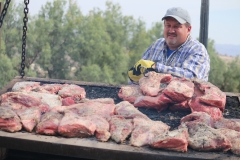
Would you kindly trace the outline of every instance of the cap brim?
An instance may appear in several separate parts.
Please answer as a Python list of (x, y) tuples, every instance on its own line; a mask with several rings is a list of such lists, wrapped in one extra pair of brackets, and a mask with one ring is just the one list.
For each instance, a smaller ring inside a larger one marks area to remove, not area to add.
[(180, 24), (183, 24), (187, 22), (183, 19), (177, 16), (173, 15), (168, 15), (166, 16), (165, 16), (161, 19), (163, 20), (167, 18), (168, 17), (172, 17), (177, 20)]

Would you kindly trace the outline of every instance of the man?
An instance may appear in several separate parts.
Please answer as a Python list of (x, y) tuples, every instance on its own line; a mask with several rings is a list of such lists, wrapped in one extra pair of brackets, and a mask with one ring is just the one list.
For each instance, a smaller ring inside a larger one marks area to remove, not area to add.
[(209, 56), (206, 49), (203, 44), (196, 40), (191, 37), (190, 34), (192, 28), (191, 24), (191, 20), (189, 15), (187, 11), (181, 8), (169, 8), (166, 13), (162, 20), (164, 20), (164, 38), (159, 39), (148, 48), (142, 56), (143, 61), (147, 59), (156, 63), (151, 67), (157, 72), (162, 73), (167, 73), (177, 77), (182, 77), (190, 79), (200, 79), (208, 82), (208, 78), (210, 69), (210, 61)]

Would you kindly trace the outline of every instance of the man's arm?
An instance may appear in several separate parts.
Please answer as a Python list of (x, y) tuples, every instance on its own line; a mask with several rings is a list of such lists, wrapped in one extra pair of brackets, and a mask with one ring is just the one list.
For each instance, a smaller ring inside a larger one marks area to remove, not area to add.
[(208, 77), (210, 69), (210, 60), (207, 52), (203, 45), (198, 45), (200, 46), (196, 47), (189, 52), (192, 52), (184, 61), (182, 65), (182, 67), (177, 67), (167, 66), (162, 64), (158, 62), (156, 62), (155, 68), (156, 72), (163, 73), (168, 73), (174, 75), (174, 76), (183, 77), (187, 78), (192, 79), (196, 78), (201, 79), (205, 81), (208, 81)]
[(154, 61), (157, 57), (156, 56), (154, 53), (156, 53), (160, 51), (161, 50), (163, 50), (164, 44), (164, 40), (165, 39), (161, 38), (159, 39), (155, 42), (143, 53), (142, 58), (142, 59)]

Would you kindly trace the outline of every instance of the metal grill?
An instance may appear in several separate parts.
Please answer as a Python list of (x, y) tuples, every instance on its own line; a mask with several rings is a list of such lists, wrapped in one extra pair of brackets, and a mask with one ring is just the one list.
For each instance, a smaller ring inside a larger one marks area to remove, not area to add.
[[(11, 160), (14, 156), (21, 157), (30, 157), (33, 159), (37, 159), (37, 157), (53, 155), (60, 155), (53, 158), (65, 159), (70, 159), (74, 157), (92, 159), (140, 159), (156, 159), (207, 159), (237, 159), (240, 158), (230, 152), (201, 152), (195, 151), (189, 148), (187, 153), (180, 153), (176, 152), (159, 150), (147, 147), (148, 146), (140, 147), (131, 147), (128, 143), (128, 141), (124, 144), (119, 145), (112, 141), (102, 143), (97, 141), (94, 137), (83, 139), (74, 138), (66, 139), (61, 137), (37, 135), (23, 132), (18, 132), (14, 135), (4, 132), (0, 132), (0, 147), (12, 149), (16, 151), (10, 150), (10, 155), (8, 156)], [(85, 89), (87, 98), (91, 99), (100, 98), (113, 98), (116, 104), (123, 101), (117, 96), (121, 86), (104, 85), (97, 83), (79, 82), (59, 80), (34, 79), (29, 78), (24, 80), (42, 82), (40, 84), (60, 83), (77, 84)], [(174, 112), (167, 110), (158, 113), (155, 109), (139, 108), (139, 110), (153, 120), (160, 120), (172, 127), (171, 130), (176, 129), (179, 125), (182, 117), (190, 113), (191, 112)], [(232, 97), (227, 97), (226, 105), (224, 115), (225, 118), (240, 118), (240, 105), (238, 97)], [(17, 82), (22, 80), (14, 79), (10, 85), (0, 92), (1, 93), (11, 91), (12, 86)], [(20, 148), (18, 144), (22, 144)]]

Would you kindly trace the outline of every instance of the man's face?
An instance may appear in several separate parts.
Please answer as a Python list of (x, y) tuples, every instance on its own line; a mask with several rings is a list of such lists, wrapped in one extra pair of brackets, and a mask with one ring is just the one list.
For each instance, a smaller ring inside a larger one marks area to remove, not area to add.
[(184, 24), (180, 24), (177, 20), (171, 17), (167, 17), (164, 22), (164, 37), (168, 46), (171, 50), (175, 50), (186, 41), (187, 38), (190, 33), (191, 29), (191, 26), (188, 26), (188, 27)]

